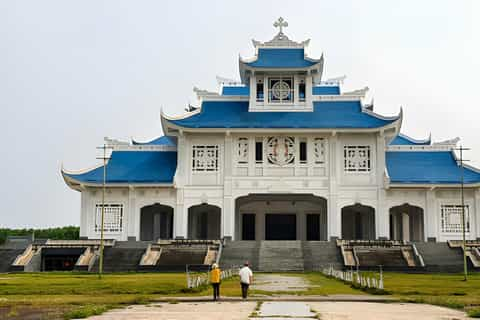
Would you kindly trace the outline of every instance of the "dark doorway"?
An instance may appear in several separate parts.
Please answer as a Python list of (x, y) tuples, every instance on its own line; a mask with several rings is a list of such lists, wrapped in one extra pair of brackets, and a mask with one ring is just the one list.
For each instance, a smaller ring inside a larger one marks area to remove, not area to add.
[(141, 208), (141, 222), (140, 241), (155, 241), (159, 239), (171, 239), (173, 236), (173, 208), (165, 205), (157, 204), (152, 205)]
[(390, 208), (390, 240), (415, 241), (424, 241), (424, 232), (423, 209), (406, 203), (402, 205)]
[(307, 222), (306, 220), (307, 228), (307, 241), (319, 241), (320, 239), (320, 214), (307, 214)]
[(242, 217), (242, 240), (255, 240), (255, 214), (243, 214)]
[(74, 270), (75, 265), (81, 254), (83, 254), (86, 248), (42, 248), (42, 264), (41, 271), (70, 271)]
[(355, 204), (355, 205), (343, 207), (341, 212), (342, 216), (341, 220), (342, 224), (342, 239), (349, 240), (375, 240), (375, 211), (373, 207), (366, 206), (359, 204)]
[(205, 204), (193, 206), (188, 209), (188, 239), (198, 239), (203, 240), (207, 239), (211, 240), (216, 239), (220, 239), (221, 230), (221, 209), (217, 206)]
[(265, 240), (296, 240), (296, 214), (266, 214), (265, 223)]

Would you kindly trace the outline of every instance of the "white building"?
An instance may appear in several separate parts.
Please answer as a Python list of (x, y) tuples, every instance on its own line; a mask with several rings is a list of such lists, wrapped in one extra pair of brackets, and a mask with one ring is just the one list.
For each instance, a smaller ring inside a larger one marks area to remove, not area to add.
[[(164, 136), (145, 143), (107, 140), (113, 149), (106, 168), (107, 184), (104, 230), (107, 238), (122, 240), (150, 240), (176, 238), (203, 239), (260, 240), (296, 239), (300, 240), (359, 239), (394, 239), (414, 241), (443, 241), (461, 238), (462, 212), (460, 187), (462, 170), (453, 151), (458, 140), (431, 143), (430, 139), (418, 141), (401, 134), (402, 113), (389, 117), (377, 114), (363, 101), (368, 88), (347, 92), (341, 90), (342, 78), (324, 80), (323, 70), (324, 58), (314, 59), (305, 55), (308, 41), (294, 42), (283, 33), (284, 21), (280, 18), (275, 25), (281, 29), (272, 40), (264, 43), (253, 40), (255, 55), (250, 59), (239, 58), (240, 82), (220, 79), (221, 93), (195, 89), (200, 101), (199, 108), (178, 117), (160, 115)], [(103, 166), (79, 173), (61, 171), (68, 186), (81, 193), (81, 238), (99, 239), (102, 198)], [(465, 167), (465, 219), (468, 240), (480, 238), (480, 173), (476, 168)]]

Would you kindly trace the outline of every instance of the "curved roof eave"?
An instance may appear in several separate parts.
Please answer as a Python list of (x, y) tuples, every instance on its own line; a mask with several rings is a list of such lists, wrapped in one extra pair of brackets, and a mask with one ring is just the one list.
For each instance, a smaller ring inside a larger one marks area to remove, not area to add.
[(313, 63), (312, 65), (303, 67), (277, 68), (253, 67), (248, 64), (257, 61), (258, 56), (250, 58), (242, 58), (239, 54), (239, 71), (241, 80), (244, 84), (246, 82), (245, 73), (246, 70), (267, 71), (286, 71), (299, 70), (303, 70), (307, 71), (316, 69), (320, 67), (321, 69), (323, 62), (323, 55), (317, 59), (306, 56), (303, 58), (306, 60)]
[[(67, 185), (74, 190), (81, 191), (85, 187), (100, 187), (104, 185), (102, 183), (84, 182), (77, 179), (71, 176), (72, 174), (67, 173), (62, 169), (61, 173), (64, 180)], [(174, 183), (131, 183), (125, 182), (127, 183), (107, 183), (106, 186), (111, 187), (131, 187), (129, 186), (146, 187), (152, 186), (161, 187), (174, 187)]]
[(177, 131), (200, 132), (227, 132), (225, 131), (234, 132), (259, 132), (270, 132), (282, 130), (284, 132), (294, 131), (307, 132), (333, 132), (331, 131), (340, 132), (375, 132), (387, 130), (394, 127), (397, 133), (400, 129), (402, 120), (402, 116), (400, 115), (398, 116), (394, 116), (391, 123), (386, 124), (386, 125), (373, 128), (287, 128), (289, 127), (283, 128), (223, 128), (219, 127), (213, 128), (200, 128), (184, 127), (177, 124), (173, 123), (171, 119), (162, 118), (162, 125), (164, 129), (168, 130), (169, 128), (173, 129)]

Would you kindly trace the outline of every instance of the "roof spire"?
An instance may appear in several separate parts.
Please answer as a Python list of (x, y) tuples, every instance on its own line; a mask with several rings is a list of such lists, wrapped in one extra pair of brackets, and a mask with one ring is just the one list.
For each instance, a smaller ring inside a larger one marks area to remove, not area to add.
[(279, 17), (277, 21), (274, 22), (273, 26), (277, 28), (279, 28), (279, 34), (283, 33), (283, 27), (288, 27), (288, 22), (283, 19), (283, 17)]

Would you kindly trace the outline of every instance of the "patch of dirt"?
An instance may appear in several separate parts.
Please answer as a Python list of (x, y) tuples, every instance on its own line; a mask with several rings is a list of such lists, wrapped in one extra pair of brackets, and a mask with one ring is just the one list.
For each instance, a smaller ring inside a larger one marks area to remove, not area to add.
[(63, 313), (68, 309), (64, 308), (41, 308), (29, 306), (15, 306), (11, 307), (0, 307), (0, 320), (14, 320), (18, 319), (25, 320), (59, 320), (63, 319)]

